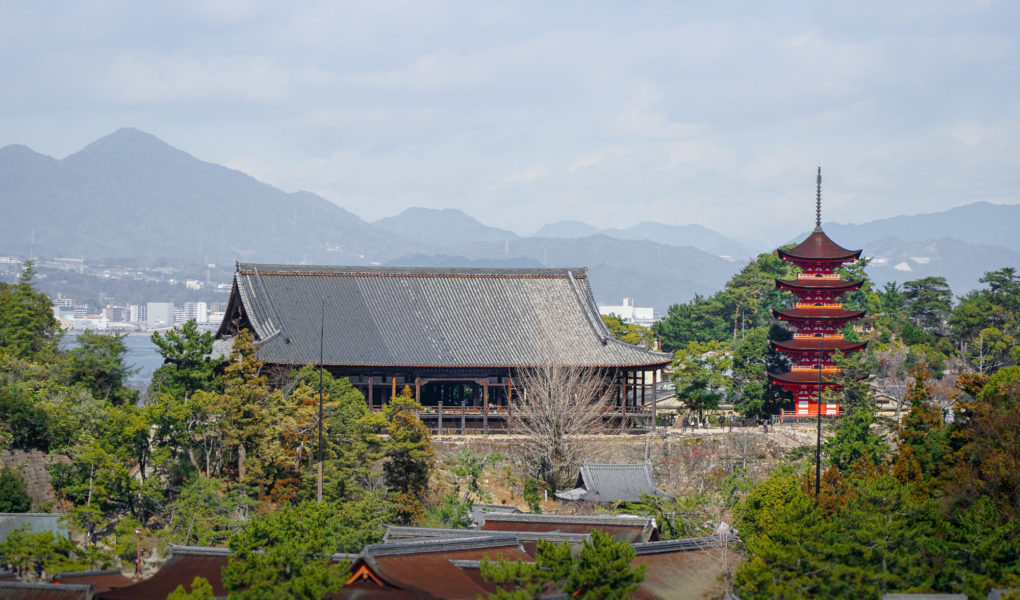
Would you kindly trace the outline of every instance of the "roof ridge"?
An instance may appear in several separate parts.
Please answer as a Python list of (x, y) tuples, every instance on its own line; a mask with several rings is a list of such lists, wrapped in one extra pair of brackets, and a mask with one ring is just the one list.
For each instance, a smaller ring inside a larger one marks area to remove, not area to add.
[(365, 557), (374, 557), (394, 555), (433, 553), (446, 551), (511, 546), (520, 546), (516, 535), (500, 534), (481, 536), (470, 536), (398, 541), (366, 546), (362, 549), (361, 555)]
[(205, 546), (198, 546), (178, 545), (170, 544), (170, 555), (218, 555), (227, 556), (232, 555), (232, 551), (228, 548)]
[[(538, 532), (503, 530), (461, 529), (417, 527), (407, 526), (388, 526), (385, 536), (389, 536), (390, 532), (411, 534), (417, 532), (426, 534), (411, 538), (400, 538), (390, 541), (385, 541), (386, 544), (395, 544), (403, 542), (410, 542), (424, 538), (429, 539), (454, 539), (458, 536), (464, 538), (484, 538), (496, 536), (515, 536), (519, 541), (531, 541), (539, 539), (568, 541), (573, 540), (579, 541), (590, 537), (590, 533), (544, 532)], [(450, 536), (443, 536), (448, 532)]]
[(0, 588), (42, 589), (58, 589), (71, 590), (90, 591), (95, 587), (91, 584), (66, 584), (42, 582), (1, 581), (0, 582)]
[(719, 534), (708, 536), (644, 542), (636, 542), (631, 544), (637, 555), (658, 553), (672, 551), (682, 551), (706, 549), (716, 547), (725, 544), (738, 542), (740, 538), (736, 532), (727, 534)]
[(483, 521), (544, 522), (555, 522), (588, 524), (593, 523), (616, 524), (628, 522), (648, 524), (654, 521), (654, 517), (649, 517), (637, 515), (565, 515), (526, 513), (518, 514), (496, 513), (483, 513)]
[(526, 277), (531, 276), (565, 278), (572, 272), (579, 278), (586, 278), (587, 267), (559, 268), (536, 267), (532, 268), (489, 268), (467, 267), (427, 267), (316, 265), (304, 265), (261, 263), (237, 263), (236, 268), (237, 272), (252, 272), (256, 270), (263, 275), (317, 275), (384, 276), (467, 276), (490, 277), (494, 276), (515, 277)]
[(53, 579), (84, 576), (97, 575), (124, 574), (121, 569), (108, 569), (104, 570), (92, 570), (80, 571), (60, 572), (53, 575)]

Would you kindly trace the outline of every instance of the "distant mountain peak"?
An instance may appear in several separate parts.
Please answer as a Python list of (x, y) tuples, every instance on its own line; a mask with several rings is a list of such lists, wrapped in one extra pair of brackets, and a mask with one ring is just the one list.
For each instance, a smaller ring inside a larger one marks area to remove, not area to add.
[(440, 246), (447, 246), (473, 242), (517, 239), (517, 235), (510, 231), (488, 226), (461, 210), (453, 208), (439, 209), (420, 207), (410, 207), (397, 215), (380, 219), (372, 223), (374, 227), (387, 232), (404, 236), (408, 240)]
[(533, 237), (559, 238), (578, 238), (591, 236), (598, 232), (598, 228), (587, 223), (577, 220), (565, 220), (547, 224), (540, 228)]
[(0, 148), (0, 157), (16, 159), (17, 158), (38, 159), (42, 158), (48, 160), (53, 160), (51, 157), (37, 152), (27, 146), (20, 144), (11, 144)]
[(170, 145), (154, 135), (131, 127), (126, 127), (117, 130), (89, 144), (80, 150), (64, 158), (65, 162), (71, 165), (91, 165), (108, 161), (132, 163), (141, 160), (173, 160), (177, 162), (188, 159), (198, 161), (193, 156)]

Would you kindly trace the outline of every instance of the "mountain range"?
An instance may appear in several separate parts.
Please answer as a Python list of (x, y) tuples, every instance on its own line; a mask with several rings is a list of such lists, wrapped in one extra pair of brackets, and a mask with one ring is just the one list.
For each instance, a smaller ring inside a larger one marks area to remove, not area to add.
[[(771, 249), (759, 243), (735, 239), (696, 224), (679, 225), (645, 222), (632, 227), (601, 229), (577, 220), (548, 224), (529, 237), (484, 224), (460, 210), (416, 208), (370, 223), (322, 197), (308, 192), (286, 193), (238, 171), (199, 160), (145, 132), (123, 128), (58, 161), (20, 145), (0, 147), (0, 254), (112, 258), (143, 257), (226, 263), (235, 260), (262, 262), (424, 266), (588, 266), (598, 302), (615, 305), (625, 296), (662, 314), (668, 305), (715, 292), (755, 254)], [(958, 294), (976, 287), (983, 271), (1020, 265), (1020, 206), (976, 203), (941, 212), (896, 217), (855, 225), (825, 223), (826, 232), (844, 247), (865, 247), (865, 255), (875, 257), (868, 271), (877, 282), (910, 280), (930, 275), (944, 275)]]

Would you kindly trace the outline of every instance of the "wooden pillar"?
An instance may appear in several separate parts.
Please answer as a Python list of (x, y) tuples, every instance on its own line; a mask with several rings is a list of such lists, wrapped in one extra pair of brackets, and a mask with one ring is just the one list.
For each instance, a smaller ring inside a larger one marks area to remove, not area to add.
[(421, 389), (420, 378), (415, 377), (415, 400), (417, 404), (421, 404), (420, 392), (421, 394)]
[(437, 413), (438, 411), (437, 420), (437, 436), (441, 436), (443, 429), (443, 404), (441, 400), (437, 403)]
[(462, 436), (466, 433), (466, 423), (465, 402), (461, 401), (461, 409), (460, 432)]
[(642, 370), (641, 373), (641, 403), (643, 409), (646, 404), (646, 371)]
[(657, 399), (658, 395), (657, 386), (657, 378), (658, 372), (653, 370), (652, 375), (652, 431), (655, 432), (657, 427)]
[(621, 407), (622, 411), (621, 422), (621, 427), (627, 427), (627, 379), (629, 375), (625, 372), (622, 379), (621, 386), (621, 394), (622, 400)]
[(396, 397), (397, 394), (396, 389), (396, 376), (395, 374), (391, 376), (392, 386), (392, 391), (391, 400)]
[(368, 379), (368, 403), (370, 412), (374, 412), (373, 393), (373, 378), (370, 376)]
[(489, 399), (489, 387), (487, 379), (483, 385), (483, 401), (484, 405), (483, 412), (483, 433), (487, 435), (489, 433), (488, 428), (488, 421)]

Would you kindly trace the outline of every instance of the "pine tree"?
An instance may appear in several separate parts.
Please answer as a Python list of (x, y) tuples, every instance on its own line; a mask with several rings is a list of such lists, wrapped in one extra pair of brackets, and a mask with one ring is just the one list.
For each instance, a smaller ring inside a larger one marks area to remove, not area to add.
[(31, 505), (31, 499), (28, 493), (26, 482), (19, 471), (5, 466), (0, 472), (0, 513), (19, 513), (28, 512)]
[(645, 578), (646, 565), (631, 566), (636, 554), (628, 542), (615, 540), (612, 536), (593, 529), (590, 542), (586, 540), (575, 559), (567, 542), (557, 545), (544, 540), (538, 540), (534, 562), (482, 559), (480, 567), (483, 577), (498, 588), (488, 597), (493, 600), (525, 600), (559, 592), (567, 597), (585, 600), (613, 600), (629, 598)]

